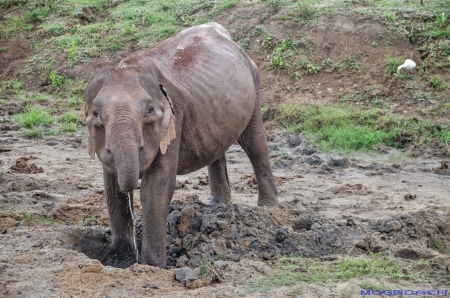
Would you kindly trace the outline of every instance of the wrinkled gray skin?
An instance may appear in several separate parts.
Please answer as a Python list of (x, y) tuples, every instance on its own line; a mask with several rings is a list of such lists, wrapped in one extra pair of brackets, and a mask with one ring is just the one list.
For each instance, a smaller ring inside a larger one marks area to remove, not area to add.
[(107, 67), (96, 73), (90, 81), (86, 90), (85, 116), (91, 157), (97, 155), (103, 164), (104, 185), (111, 225), (114, 254), (121, 260), (135, 260), (135, 251), (133, 243), (133, 221), (129, 209), (127, 193), (132, 192), (138, 185), (138, 179), (141, 178), (140, 197), (142, 204), (142, 263), (162, 267), (166, 267), (166, 223), (170, 202), (174, 191), (177, 174), (185, 174), (207, 166), (211, 191), (210, 206), (230, 202), (230, 188), (226, 169), (225, 152), (236, 141), (242, 146), (251, 161), (258, 185), (258, 206), (278, 206), (277, 193), (271, 170), (259, 103), (259, 71), (254, 63), (237, 44), (232, 41), (227, 31), (216, 22), (188, 28), (157, 46), (139, 54), (125, 59), (116, 67)]

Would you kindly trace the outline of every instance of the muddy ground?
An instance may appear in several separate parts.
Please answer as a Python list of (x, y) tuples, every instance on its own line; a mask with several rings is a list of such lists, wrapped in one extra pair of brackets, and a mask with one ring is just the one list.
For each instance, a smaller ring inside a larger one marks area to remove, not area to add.
[[(283, 255), (301, 255), (307, 258), (321, 258), (330, 264), (343, 256), (357, 256), (377, 252), (402, 260), (429, 260), (427, 267), (435, 273), (450, 272), (450, 163), (448, 146), (416, 148), (408, 142), (402, 152), (385, 147), (370, 155), (356, 154), (349, 158), (322, 153), (310, 145), (302, 135), (276, 130), (274, 123), (266, 122), (268, 146), (279, 193), (280, 208), (257, 208), (257, 188), (249, 160), (237, 144), (227, 151), (228, 172), (232, 189), (232, 204), (226, 207), (209, 208), (204, 205), (210, 195), (206, 168), (177, 178), (177, 188), (171, 206), (167, 228), (168, 270), (137, 264), (124, 268), (113, 267), (110, 259), (104, 257), (111, 237), (103, 191), (102, 168), (99, 159), (91, 160), (87, 152), (84, 130), (35, 140), (24, 139), (18, 127), (8, 117), (24, 110), (26, 105), (12, 89), (2, 93), (0, 110), (0, 297), (214, 297), (259, 296), (245, 291), (245, 283), (274, 273)], [(269, 108), (264, 120), (274, 119), (273, 111), (281, 102), (317, 103), (321, 104), (336, 103), (346, 94), (363, 95), (364, 100), (355, 104), (373, 108), (378, 98), (385, 100), (387, 109), (398, 116), (426, 118), (432, 115), (436, 121), (448, 122), (450, 110), (441, 107), (449, 98), (449, 89), (438, 94), (435, 100), (412, 100), (414, 90), (430, 91), (429, 74), (423, 71), (424, 61), (416, 43), (388, 30), (387, 26), (368, 16), (322, 16), (312, 28), (304, 27), (294, 19), (281, 21), (285, 11), (272, 12), (263, 4), (253, 6), (239, 5), (214, 18), (228, 29), (235, 40), (247, 45), (247, 51), (261, 69), (261, 103)], [(46, 94), (49, 99), (41, 104), (54, 109), (57, 116), (67, 108), (57, 99), (48, 79), (42, 79), (38, 66), (30, 63), (31, 50), (28, 46), (34, 39), (44, 43), (48, 37), (37, 33), (19, 37), (10, 36), (0, 42), (7, 49), (0, 54), (0, 80), (23, 79), (27, 91)], [(315, 41), (297, 50), (312, 50), (312, 61), (319, 65), (325, 58), (345, 62), (349, 56), (358, 58), (359, 70), (339, 72), (327, 68), (314, 75), (301, 71), (269, 70), (266, 59), (271, 50), (263, 45), (263, 37), (252, 34), (255, 28), (268, 29), (276, 42), (287, 38), (290, 31), (294, 40)], [(124, 50), (104, 53), (99, 57), (70, 69), (67, 52), (55, 53), (59, 74), (67, 78), (88, 80), (95, 71), (106, 65), (115, 65), (133, 52), (131, 43)], [(210, 285), (196, 289), (189, 289), (174, 278), (175, 269), (186, 266), (195, 268), (204, 260), (216, 261), (214, 267), (221, 278)], [(419, 65), (404, 81), (386, 73), (385, 58), (387, 49), (396, 56), (401, 55), (414, 59)], [(316, 291), (311, 287), (305, 287), (300, 297), (340, 297), (339, 292), (348, 285), (344, 282)], [(141, 206), (137, 189), (134, 209), (139, 239)], [(448, 287), (447, 283), (408, 285), (414, 289)], [(290, 296), (290, 290), (285, 287), (269, 294), (274, 297)], [(447, 69), (434, 69), (435, 73), (448, 81)], [(359, 298), (359, 287), (348, 295)], [(76, 108), (81, 116), (81, 105)]]
[[(242, 294), (242, 282), (249, 278), (257, 278), (269, 274), (281, 257), (292, 254), (304, 256), (308, 258), (327, 257), (334, 258), (339, 255), (357, 255), (378, 252), (410, 260), (427, 259), (438, 270), (448, 270), (450, 250), (450, 199), (450, 176), (446, 164), (437, 159), (401, 159), (397, 152), (392, 151), (381, 156), (358, 156), (348, 159), (321, 153), (307, 144), (301, 135), (279, 133), (268, 136), (271, 159), (279, 190), (280, 208), (256, 207), (257, 193), (250, 163), (240, 146), (234, 144), (227, 152), (228, 171), (232, 188), (232, 205), (212, 208), (204, 205), (210, 195), (206, 168), (187, 175), (177, 177), (177, 188), (171, 205), (167, 232), (168, 270), (136, 264), (124, 269), (108, 266), (102, 255), (107, 247), (110, 233), (103, 191), (100, 160), (90, 160), (83, 136), (76, 135), (31, 141), (17, 137), (17, 132), (11, 131), (1, 135), (1, 155), (0, 276), (0, 295), (4, 297), (122, 297), (126, 296), (191, 297), (207, 296), (222, 297)], [(192, 291), (174, 279), (174, 268), (188, 266), (195, 269), (202, 260), (217, 260), (219, 256), (223, 261), (219, 270), (223, 280)], [(135, 191), (135, 212), (138, 235), (140, 210), (139, 193)], [(17, 168), (17, 159), (23, 167)], [(28, 169), (43, 169), (34, 172)]]

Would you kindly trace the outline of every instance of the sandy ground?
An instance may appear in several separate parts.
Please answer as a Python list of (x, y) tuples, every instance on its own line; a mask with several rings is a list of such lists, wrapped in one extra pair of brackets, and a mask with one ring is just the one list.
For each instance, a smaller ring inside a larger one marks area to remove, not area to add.
[[(108, 221), (105, 202), (102, 191), (101, 162), (97, 159), (91, 160), (87, 153), (85, 142), (80, 135), (68, 135), (37, 141), (29, 141), (16, 136), (17, 132), (8, 132), (1, 136), (0, 196), (1, 200), (0, 229), (0, 297), (123, 297), (127, 296), (190, 297), (216, 297), (235, 296), (241, 293), (240, 283), (250, 276), (256, 278), (270, 272), (271, 260), (241, 258), (238, 262), (229, 262), (223, 283), (218, 283), (190, 291), (174, 278), (173, 269), (165, 270), (139, 264), (123, 269), (106, 266), (80, 252), (79, 240), (95, 228), (107, 229)], [(426, 237), (415, 239), (414, 245), (418, 249), (422, 246), (424, 253), (414, 252), (429, 259), (441, 256), (441, 265), (446, 266), (450, 247), (448, 247), (450, 177), (447, 170), (441, 167), (441, 160), (400, 158), (398, 152), (369, 157), (341, 158), (309, 150), (303, 139), (297, 136), (296, 147), (289, 147), (290, 136), (282, 135), (269, 143), (274, 174), (277, 178), (280, 201), (284, 207), (277, 210), (269, 210), (271, 215), (291, 231), (298, 219), (306, 215), (337, 222), (351, 219), (358, 225), (367, 222), (377, 222), (424, 212), (441, 223), (445, 232), (442, 236), (444, 247), (441, 255), (428, 244)], [(227, 159), (233, 203), (262, 211), (256, 206), (257, 191), (252, 179), (251, 165), (240, 147), (234, 144), (227, 153)], [(198, 195), (200, 202), (206, 202), (209, 195), (206, 168), (190, 174), (177, 177), (179, 188), (175, 193), (173, 202), (182, 202), (186, 197)], [(34, 174), (18, 173), (10, 169), (19, 157), (34, 156), (26, 162), (42, 168), (43, 172)], [(393, 244), (389, 251), (395, 254), (396, 248), (410, 245), (406, 239), (404, 243)], [(135, 199), (135, 213), (140, 213), (139, 199)], [(351, 253), (352, 249), (341, 246), (340, 251)], [(321, 255), (333, 254), (332, 250)]]

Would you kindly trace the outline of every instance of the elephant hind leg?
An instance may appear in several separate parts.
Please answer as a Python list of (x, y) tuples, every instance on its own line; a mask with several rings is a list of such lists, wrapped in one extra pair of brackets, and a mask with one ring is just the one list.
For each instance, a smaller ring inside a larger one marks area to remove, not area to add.
[(208, 203), (207, 202), (207, 206), (216, 206), (222, 204), (228, 204), (230, 201), (230, 188), (227, 170), (225, 154), (224, 154), (215, 161), (208, 166), (209, 183), (210, 183), (211, 196)]
[(256, 177), (258, 188), (258, 206), (271, 206), (276, 207), (279, 205), (277, 197), (277, 192), (271, 168), (268, 151), (267, 143), (265, 137), (261, 111), (258, 101), (255, 110), (249, 123), (244, 131), (238, 139), (238, 142), (244, 150), (249, 158), (253, 168)]

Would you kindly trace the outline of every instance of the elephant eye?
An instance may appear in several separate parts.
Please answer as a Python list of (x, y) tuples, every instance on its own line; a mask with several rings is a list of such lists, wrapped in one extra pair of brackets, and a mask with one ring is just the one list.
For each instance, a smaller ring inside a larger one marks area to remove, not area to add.
[(147, 111), (148, 114), (152, 113), (154, 110), (154, 108), (153, 107), (149, 107)]
[(96, 111), (94, 111), (92, 112), (94, 117), (98, 117), (98, 112)]

